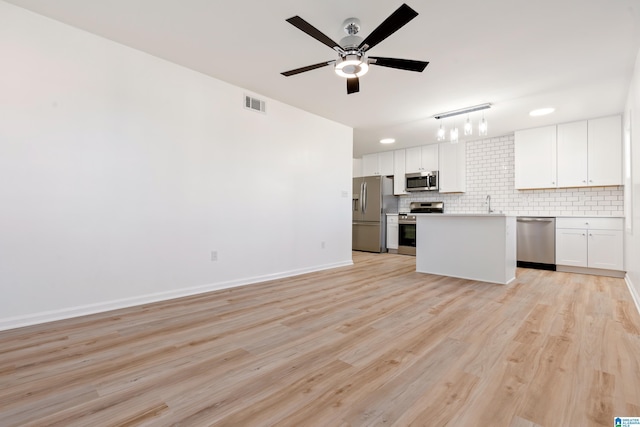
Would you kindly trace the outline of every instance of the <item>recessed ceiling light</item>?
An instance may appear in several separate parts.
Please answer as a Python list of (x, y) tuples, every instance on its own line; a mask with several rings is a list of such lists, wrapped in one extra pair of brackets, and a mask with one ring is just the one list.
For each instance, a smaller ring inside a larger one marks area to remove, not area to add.
[(534, 117), (546, 115), (551, 113), (555, 111), (555, 108), (551, 107), (545, 107), (547, 108), (542, 108), (534, 110), (532, 110), (529, 114), (530, 116), (534, 116)]
[(390, 144), (395, 142), (395, 139), (391, 138), (385, 138), (380, 140), (380, 143), (385, 144)]

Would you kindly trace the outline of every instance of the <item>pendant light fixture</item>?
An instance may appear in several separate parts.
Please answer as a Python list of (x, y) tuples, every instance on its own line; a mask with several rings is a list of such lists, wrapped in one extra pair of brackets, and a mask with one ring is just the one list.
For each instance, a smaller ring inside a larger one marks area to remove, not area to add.
[(469, 136), (472, 135), (473, 131), (473, 127), (468, 113), (464, 126), (464, 134), (465, 136)]
[(446, 132), (443, 126), (443, 124), (441, 121), (440, 124), (437, 134), (437, 140), (440, 141), (444, 141), (446, 136)]
[[(439, 120), (446, 118), (464, 114), (468, 114), (463, 129), (465, 137), (473, 134), (473, 126), (470, 119), (470, 113), (491, 108), (491, 103), (486, 103), (460, 109), (437, 114), (432, 117)], [(482, 136), (486, 136), (488, 132), (488, 126), (483, 112), (481, 120), (478, 125), (479, 135)], [(451, 143), (457, 143), (459, 140), (459, 134), (454, 122), (453, 126), (450, 130), (449, 134)], [(437, 140), (442, 142), (445, 138), (445, 131), (441, 121), (437, 135)]]
[(453, 122), (453, 125), (450, 131), (450, 143), (454, 144), (459, 142), (459, 136), (458, 129), (455, 125), (455, 119)]
[(482, 136), (487, 136), (488, 130), (488, 125), (483, 112), (482, 118), (479, 124), (479, 135)]

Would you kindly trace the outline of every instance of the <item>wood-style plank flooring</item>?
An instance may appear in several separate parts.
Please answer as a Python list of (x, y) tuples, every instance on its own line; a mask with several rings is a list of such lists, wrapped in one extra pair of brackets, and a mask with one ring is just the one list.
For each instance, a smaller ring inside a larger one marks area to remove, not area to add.
[(353, 253), (356, 265), (243, 287), (4, 332), (0, 332), (0, 426), (116, 426), (139, 425), (224, 426), (513, 426), (613, 426), (613, 416), (640, 416), (640, 318), (623, 279), (520, 269), (516, 281), (507, 286), (415, 273), (415, 259), (404, 255)]

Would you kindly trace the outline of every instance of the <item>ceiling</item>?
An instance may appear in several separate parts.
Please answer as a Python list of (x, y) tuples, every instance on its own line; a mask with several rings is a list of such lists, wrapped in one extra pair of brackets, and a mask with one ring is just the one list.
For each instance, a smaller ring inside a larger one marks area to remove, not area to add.
[[(239, 86), (258, 96), (269, 97), (354, 128), (354, 156), (435, 142), (438, 125), (435, 114), (487, 102), (493, 107), (485, 112), (490, 136), (504, 135), (518, 129), (622, 113), (640, 40), (640, 0), (450, 0), (444, 1), (406, 0), (420, 15), (369, 51), (370, 55), (430, 61), (423, 74), (375, 66), (360, 81), (360, 93), (346, 95), (346, 83), (329, 66), (286, 78), (280, 72), (336, 58), (334, 51), (284, 21), (297, 14), (337, 42), (343, 37), (342, 22), (351, 16), (361, 20), (361, 36), (365, 37), (403, 3), (399, 1), (339, 0), (237, 0), (229, 1), (193, 0), (6, 0), (11, 3)], [(530, 109), (552, 106), (557, 111), (549, 116), (533, 118), (528, 115)], [(378, 141), (384, 137), (396, 138), (396, 144), (383, 146)], [(445, 119), (445, 126), (453, 125), (453, 119)], [(479, 119), (481, 113), (474, 113), (471, 120)], [(458, 116), (458, 124), (466, 117)]]

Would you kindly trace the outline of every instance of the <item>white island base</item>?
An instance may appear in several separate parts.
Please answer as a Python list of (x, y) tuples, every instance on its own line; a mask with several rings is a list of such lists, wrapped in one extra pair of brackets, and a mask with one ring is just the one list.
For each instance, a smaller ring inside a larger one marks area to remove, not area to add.
[(508, 284), (516, 278), (516, 217), (502, 214), (416, 214), (416, 272), (426, 273), (503, 284)]

